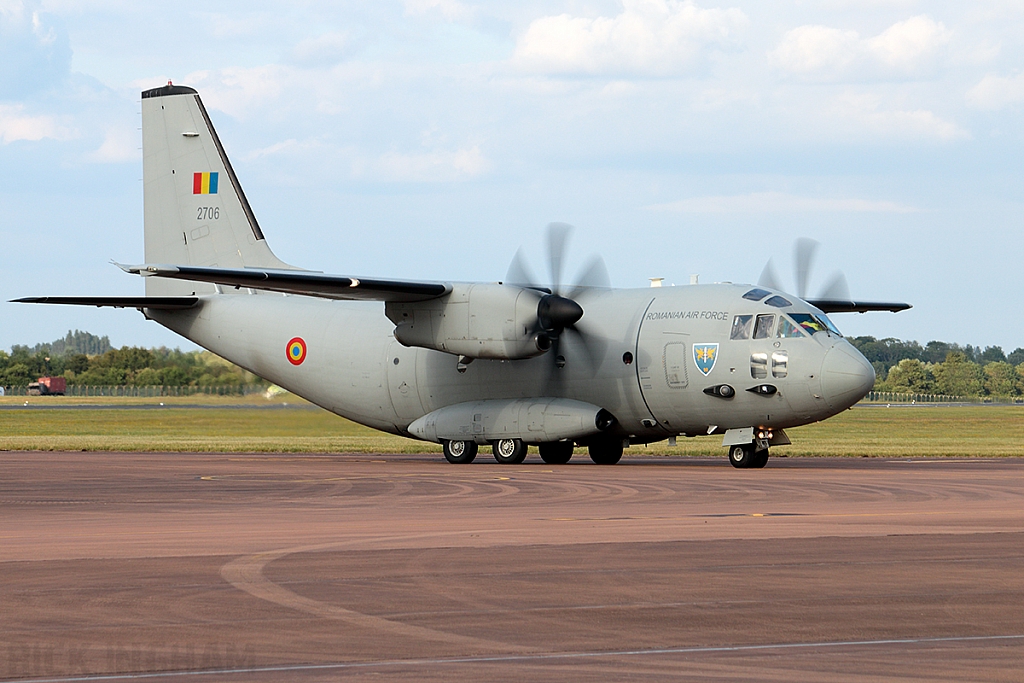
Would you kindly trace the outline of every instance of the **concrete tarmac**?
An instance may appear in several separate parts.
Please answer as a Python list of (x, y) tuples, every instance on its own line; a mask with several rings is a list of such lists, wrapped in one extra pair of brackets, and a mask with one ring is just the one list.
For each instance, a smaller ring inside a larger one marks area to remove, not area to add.
[(533, 457), (521, 466), (500, 466), (485, 452), (473, 464), (454, 466), (435, 455), (272, 455), (0, 452), (0, 678), (15, 680), (347, 681), (412, 679), (424, 681), (1021, 681), (1024, 675), (1024, 459), (975, 460), (773, 459), (765, 470), (735, 470), (725, 460), (626, 456), (617, 467), (599, 467), (580, 454), (566, 466), (548, 466)]

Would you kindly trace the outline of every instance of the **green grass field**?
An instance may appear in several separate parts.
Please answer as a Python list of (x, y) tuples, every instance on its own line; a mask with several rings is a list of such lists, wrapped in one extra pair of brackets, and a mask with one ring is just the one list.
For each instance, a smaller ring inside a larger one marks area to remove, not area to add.
[[(178, 399), (85, 399), (51, 397), (27, 399), (32, 403), (52, 406), (45, 410), (0, 409), (0, 450), (175, 451), (232, 452), (439, 452), (439, 446), (376, 432), (314, 407), (293, 396), (278, 397), (271, 402), (259, 397), (186, 397)], [(991, 457), (1024, 455), (1024, 407), (858, 407), (821, 423), (788, 430), (794, 445), (774, 449), (775, 455), (882, 457)], [(674, 455), (723, 455), (720, 436), (680, 439), (676, 448), (663, 443), (630, 448), (629, 454)], [(159, 406), (163, 400), (163, 408), (115, 410), (110, 407), (146, 404)], [(23, 406), (26, 398), (0, 398), (0, 406)], [(266, 408), (271, 403), (289, 403), (289, 408)]]

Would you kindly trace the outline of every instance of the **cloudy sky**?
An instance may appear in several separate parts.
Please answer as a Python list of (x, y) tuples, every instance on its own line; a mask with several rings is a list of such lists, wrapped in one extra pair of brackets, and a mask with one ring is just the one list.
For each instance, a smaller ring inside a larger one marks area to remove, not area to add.
[[(909, 313), (834, 316), (845, 333), (1002, 346), (1007, 352), (1024, 344), (1024, 161), (1024, 3), (1013, 1), (822, 0), (785, 3), (654, 0), (475, 2), (453, 0), (142, 3), (123, 0), (0, 0), (0, 299), (49, 294), (142, 294), (142, 282), (107, 263), (142, 261), (140, 90), (172, 81), (199, 89), (273, 250), (286, 262), (333, 273), (450, 280), (500, 280), (519, 245), (542, 272), (544, 226), (553, 220), (575, 224), (569, 272), (595, 253), (603, 254), (615, 286), (642, 287), (654, 276), (673, 283), (757, 280), (769, 256), (790, 288), (793, 240), (804, 235), (822, 242), (810, 293), (842, 269), (856, 298), (909, 301)], [(191, 346), (134, 312), (0, 303), (0, 348), (55, 339), (72, 327), (110, 336), (113, 344)]]

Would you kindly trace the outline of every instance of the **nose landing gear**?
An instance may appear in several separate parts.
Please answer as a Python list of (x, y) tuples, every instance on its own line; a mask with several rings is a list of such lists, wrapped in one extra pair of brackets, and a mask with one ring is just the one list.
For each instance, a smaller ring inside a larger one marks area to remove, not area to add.
[(729, 447), (729, 460), (732, 465), (737, 468), (761, 468), (765, 467), (770, 457), (769, 450), (765, 448), (757, 451), (754, 443), (749, 444), (742, 444)]

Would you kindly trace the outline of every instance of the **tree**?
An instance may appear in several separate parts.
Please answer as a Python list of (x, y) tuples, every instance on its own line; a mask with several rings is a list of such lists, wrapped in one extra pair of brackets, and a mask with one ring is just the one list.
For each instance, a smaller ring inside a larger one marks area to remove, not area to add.
[(983, 365), (988, 363), (997, 362), (1006, 362), (1006, 356), (1000, 346), (990, 346), (985, 348), (985, 350), (979, 354), (978, 361)]
[(935, 378), (929, 365), (915, 359), (903, 359), (889, 371), (885, 384), (888, 390), (909, 393), (932, 393), (935, 388)]
[(1008, 355), (1006, 361), (1013, 365), (1018, 366), (1024, 363), (1024, 348), (1019, 347)]
[(979, 365), (969, 360), (963, 351), (951, 351), (944, 362), (936, 365), (933, 370), (936, 382), (936, 388), (940, 394), (959, 396), (976, 396), (981, 395), (984, 385), (984, 373)]
[(985, 376), (984, 385), (987, 394), (997, 396), (1014, 396), (1018, 394), (1021, 378), (1016, 367), (1006, 362), (991, 362), (983, 367)]

